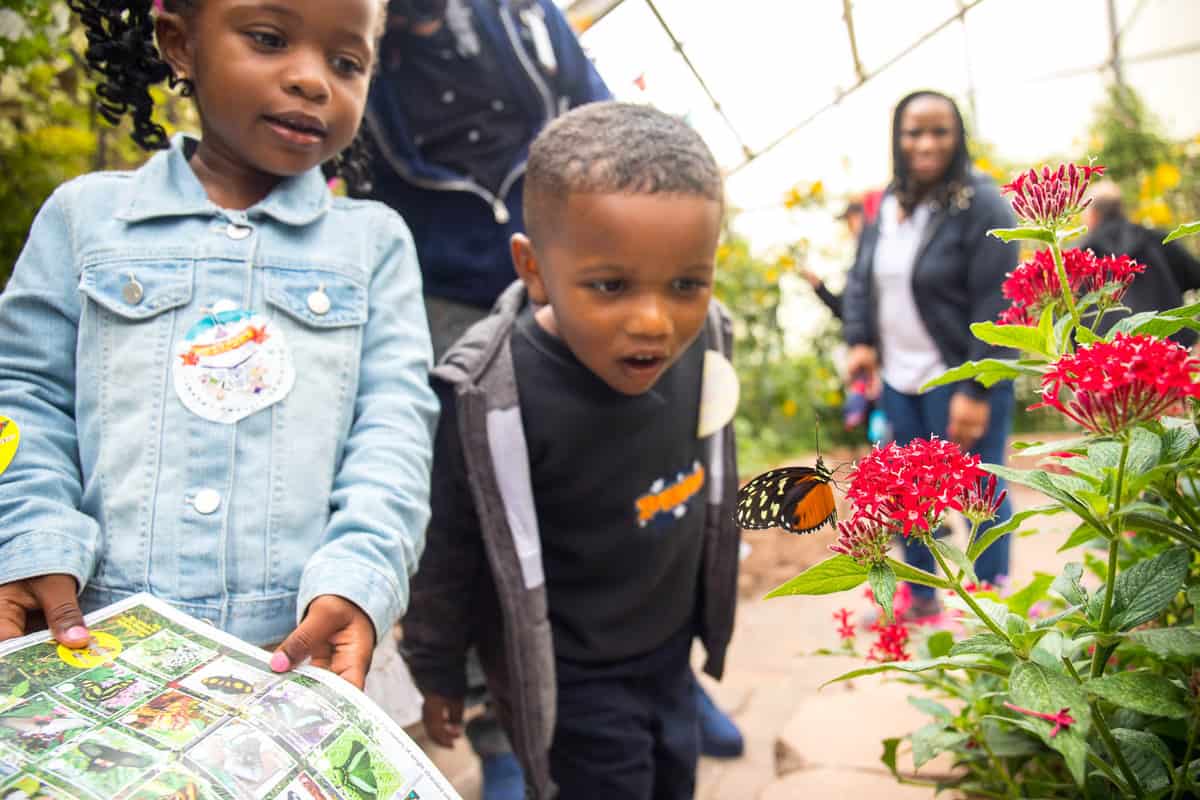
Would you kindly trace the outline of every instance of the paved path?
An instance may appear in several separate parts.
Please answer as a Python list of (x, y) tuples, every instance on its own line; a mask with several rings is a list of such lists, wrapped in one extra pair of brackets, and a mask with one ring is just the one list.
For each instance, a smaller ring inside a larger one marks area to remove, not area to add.
[[(882, 739), (907, 734), (928, 720), (905, 701), (912, 688), (874, 676), (821, 689), (821, 684), (842, 672), (864, 664), (861, 658), (813, 655), (817, 649), (838, 647), (832, 612), (844, 606), (861, 613), (869, 607), (860, 590), (824, 597), (760, 599), (767, 590), (826, 556), (831, 534), (797, 537), (771, 532), (746, 533), (751, 550), (742, 567), (742, 598), (724, 680), (720, 684), (704, 679), (719, 706), (730, 712), (745, 734), (747, 746), (743, 758), (725, 761), (702, 759), (697, 800), (825, 800), (845, 800), (849, 797), (922, 798), (934, 796), (930, 790), (897, 785), (879, 761)], [(1030, 579), (1034, 570), (1055, 572), (1067, 558), (1055, 552), (1072, 525), (1067, 515), (1032, 519), (1025, 527), (1037, 526), (1041, 534), (1013, 542), (1013, 572), (1017, 586)], [(467, 747), (461, 743), (454, 750), (430, 749), (432, 757), (467, 800), (479, 800), (479, 770)], [(397, 716), (412, 718), (413, 712), (385, 688), (394, 681), (380, 673), (373, 693), (390, 705)], [(1045, 502), (1040, 495), (1017, 487), (1013, 497), (1017, 510)], [(919, 773), (926, 778), (946, 769), (945, 761), (934, 760)], [(403, 667), (387, 657), (381, 667), (392, 675)], [(419, 739), (419, 724), (408, 729)], [(697, 665), (704, 655), (697, 646)]]

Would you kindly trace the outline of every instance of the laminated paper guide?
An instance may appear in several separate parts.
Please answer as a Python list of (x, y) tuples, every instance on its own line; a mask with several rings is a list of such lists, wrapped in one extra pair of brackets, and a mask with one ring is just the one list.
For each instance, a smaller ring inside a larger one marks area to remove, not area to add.
[(87, 616), (93, 639), (88, 649), (68, 650), (40, 633), (0, 644), (0, 796), (59, 798), (63, 800), (196, 800), (203, 798), (273, 800), (461, 800), (458, 794), (406, 734), (363, 694), (332, 674), (308, 666), (281, 675), (269, 671), (268, 654), (182, 613), (148, 595), (138, 595)]

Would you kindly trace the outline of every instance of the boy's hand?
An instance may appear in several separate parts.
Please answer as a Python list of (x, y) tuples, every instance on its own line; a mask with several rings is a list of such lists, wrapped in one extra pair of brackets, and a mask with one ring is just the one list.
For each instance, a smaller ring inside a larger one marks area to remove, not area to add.
[(313, 665), (333, 672), (362, 690), (370, 665), (375, 643), (375, 629), (368, 616), (351, 601), (336, 595), (320, 595), (312, 601), (301, 623), (282, 643), (271, 658), (270, 665), (275, 672), (284, 672), (300, 664), (310, 657)]
[(453, 747), (454, 740), (462, 735), (463, 698), (450, 698), (433, 694), (425, 694), (423, 703), (422, 719), (426, 732), (435, 743), (446, 748)]
[(22, 636), (41, 626), (33, 624), (37, 616), (43, 616), (48, 630), (59, 643), (74, 648), (85, 647), (90, 640), (90, 633), (86, 627), (77, 599), (77, 582), (73, 576), (65, 574), (49, 574), (0, 585), (0, 641)]

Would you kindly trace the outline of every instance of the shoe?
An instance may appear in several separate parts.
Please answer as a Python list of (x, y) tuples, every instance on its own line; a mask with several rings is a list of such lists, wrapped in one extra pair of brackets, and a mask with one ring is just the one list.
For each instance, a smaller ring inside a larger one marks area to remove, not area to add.
[(738, 758), (744, 753), (744, 741), (742, 735), (733, 720), (716, 707), (712, 700), (698, 683), (696, 689), (698, 718), (700, 730), (700, 750), (702, 755), (717, 758)]
[(913, 624), (920, 624), (935, 623), (943, 610), (942, 605), (936, 595), (927, 597), (919, 595), (914, 595), (910, 605), (900, 616), (903, 621)]
[(483, 757), (482, 762), (482, 800), (525, 800), (525, 785), (522, 768), (513, 753), (509, 752)]

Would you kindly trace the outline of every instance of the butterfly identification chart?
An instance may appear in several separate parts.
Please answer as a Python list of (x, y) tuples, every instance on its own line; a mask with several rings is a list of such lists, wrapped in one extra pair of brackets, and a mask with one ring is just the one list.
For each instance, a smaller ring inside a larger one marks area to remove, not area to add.
[(181, 613), (148, 595), (138, 595), (87, 616), (92, 638), (88, 648), (73, 650), (57, 645), (44, 632), (0, 644), (0, 798), (42, 798), (46, 800), (235, 800), (462, 800), (457, 793), (405, 733), (363, 694), (332, 674), (307, 666), (281, 675), (269, 671), (268, 654)]

